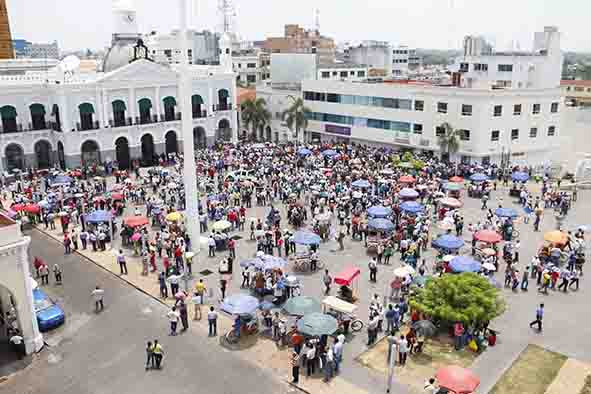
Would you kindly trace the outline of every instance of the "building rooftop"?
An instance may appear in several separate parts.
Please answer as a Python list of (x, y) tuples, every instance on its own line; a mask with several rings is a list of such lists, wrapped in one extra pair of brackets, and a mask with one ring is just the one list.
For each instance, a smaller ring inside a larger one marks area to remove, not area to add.
[(335, 69), (354, 68), (366, 68), (369, 66), (362, 64), (358, 64), (346, 62), (340, 63), (337, 62), (333, 63), (322, 63), (318, 65), (318, 69)]
[(587, 87), (591, 87), (591, 80), (561, 80), (561, 86), (574, 86)]

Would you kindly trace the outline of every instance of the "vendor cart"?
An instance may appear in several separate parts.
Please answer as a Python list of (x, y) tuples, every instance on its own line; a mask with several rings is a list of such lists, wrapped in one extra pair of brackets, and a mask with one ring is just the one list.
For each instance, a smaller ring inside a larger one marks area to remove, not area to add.
[(351, 266), (346, 268), (334, 277), (334, 282), (341, 287), (338, 292), (337, 297), (343, 300), (352, 303), (357, 301), (358, 295), (358, 290), (359, 286), (358, 284), (360, 273), (360, 269), (356, 267)]
[(346, 333), (349, 327), (354, 332), (360, 331), (363, 328), (364, 324), (361, 320), (356, 317), (355, 313), (357, 306), (351, 303), (345, 301), (334, 296), (328, 296), (322, 301), (323, 311), (325, 313), (331, 315), (336, 318), (339, 324), (339, 328), (341, 329)]

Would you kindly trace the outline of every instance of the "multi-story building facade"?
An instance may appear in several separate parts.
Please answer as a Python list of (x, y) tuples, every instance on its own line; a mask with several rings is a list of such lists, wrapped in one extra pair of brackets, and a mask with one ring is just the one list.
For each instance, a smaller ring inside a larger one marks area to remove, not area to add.
[(271, 58), (270, 53), (254, 50), (235, 52), (232, 55), (233, 70), (237, 75), (237, 82), (242, 85), (247, 86), (255, 85), (270, 78), (270, 66)]
[(587, 80), (562, 80), (561, 85), (562, 95), (565, 100), (565, 103), (570, 106), (582, 106), (587, 107), (591, 106), (591, 81)]
[(12, 40), (9, 20), (7, 8), (6, 4), (6, 0), (0, 0), (0, 59), (14, 59), (14, 50), (12, 44)]
[(335, 60), (336, 46), (334, 39), (320, 35), (319, 30), (307, 30), (297, 25), (290, 24), (285, 26), (284, 31), (284, 37), (268, 37), (263, 44), (263, 49), (270, 53), (310, 53), (317, 54), (321, 63), (330, 63)]
[[(58, 68), (49, 73), (28, 74), (21, 76), (0, 76), (0, 149), (1, 163), (4, 170), (35, 168), (47, 168), (55, 165), (71, 168), (108, 161), (117, 161), (120, 167), (126, 168), (134, 158), (145, 164), (153, 164), (159, 155), (180, 152), (183, 139), (181, 132), (178, 83), (179, 77), (176, 66), (162, 65), (149, 59), (150, 51), (140, 39), (133, 48), (128, 42), (134, 37), (134, 28), (126, 27), (123, 32), (114, 34), (113, 44), (103, 62), (108, 72), (79, 74), (76, 70), (62, 70)], [(204, 147), (220, 140), (228, 141), (236, 139), (236, 94), (235, 75), (232, 71), (230, 41), (224, 38), (220, 43), (220, 66), (190, 66), (192, 81), (192, 114), (194, 129), (193, 139), (196, 147)], [(130, 10), (116, 10), (116, 15), (135, 13)], [(136, 18), (116, 18), (126, 22)]]
[(347, 47), (344, 52), (345, 58), (353, 63), (367, 65), (370, 69), (374, 70), (374, 74), (379, 70), (383, 70), (382, 75), (386, 76), (390, 76), (392, 72), (392, 47), (388, 42), (374, 41), (364, 41), (359, 45)]
[(27, 43), (24, 48), (24, 58), (43, 59), (60, 59), (60, 52), (59, 47), (57, 41), (50, 43)]
[(345, 80), (350, 81), (357, 81), (366, 79), (368, 77), (369, 67), (363, 64), (341, 63), (336, 62), (331, 64), (319, 64), (317, 67), (317, 79), (328, 80), (337, 80), (341, 81)]
[[(214, 64), (218, 62), (219, 46), (220, 36), (207, 30), (199, 31), (190, 30), (188, 34), (189, 47), (188, 54), (190, 64)], [(150, 55), (154, 61), (163, 64), (179, 64), (181, 61), (181, 52), (179, 46), (179, 30), (174, 30), (168, 34), (160, 34), (153, 32), (143, 37), (144, 41), (151, 51)]]
[(421, 67), (422, 61), (420, 57), (417, 53), (416, 49), (412, 49), (405, 46), (398, 46), (392, 48), (392, 75), (395, 77), (404, 77), (408, 76), (409, 72), (415, 71)]
[[(513, 79), (514, 84), (499, 89), (497, 82), (499, 77), (497, 73), (465, 74), (454, 75), (455, 86), (448, 86), (398, 81), (385, 81), (378, 83), (358, 83), (316, 80), (305, 80), (302, 87), (305, 104), (312, 112), (307, 133), (308, 139), (341, 139), (372, 144), (388, 145), (439, 152), (438, 138), (443, 131), (442, 124), (447, 123), (460, 132), (460, 148), (456, 155), (464, 161), (500, 162), (507, 155), (514, 161), (520, 160), (535, 164), (548, 160), (548, 154), (558, 149), (559, 141), (562, 103), (559, 83), (551, 82), (561, 74), (559, 69), (546, 80), (539, 79), (534, 70)], [(556, 61), (560, 62), (562, 55), (556, 45), (559, 41), (557, 30), (545, 35), (546, 43), (538, 42), (540, 35), (536, 34), (536, 44), (543, 48), (531, 56), (537, 58), (540, 70), (552, 70)], [(471, 68), (476, 64), (506, 64), (507, 60), (503, 54), (498, 57), (491, 55), (471, 57), (470, 62)], [(463, 80), (466, 76), (474, 79), (469, 85)]]

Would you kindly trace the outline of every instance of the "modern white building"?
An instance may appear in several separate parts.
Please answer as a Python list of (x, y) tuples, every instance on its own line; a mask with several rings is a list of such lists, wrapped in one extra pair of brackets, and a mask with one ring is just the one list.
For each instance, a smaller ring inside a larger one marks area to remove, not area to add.
[(368, 77), (369, 67), (362, 64), (344, 63), (336, 62), (329, 64), (319, 64), (317, 67), (317, 79), (327, 80), (350, 81), (358, 81), (366, 79)]
[[(370, 83), (312, 80), (304, 81), (302, 87), (305, 105), (313, 111), (307, 131), (307, 138), (324, 140), (339, 139), (349, 141), (439, 152), (438, 136), (443, 132), (441, 125), (446, 122), (461, 133), (460, 148), (456, 155), (463, 161), (499, 162), (508, 155), (511, 160), (536, 164), (548, 160), (548, 153), (558, 151), (562, 104), (560, 86), (560, 67), (562, 56), (559, 43), (559, 33), (553, 28), (546, 28), (544, 33), (536, 34), (533, 52), (528, 57), (536, 61), (524, 72), (498, 71), (498, 64), (513, 64), (514, 70), (519, 71), (523, 56), (507, 56), (503, 54), (465, 57), (469, 63), (468, 71), (454, 73), (454, 84), (445, 86), (419, 82), (389, 81)], [(492, 64), (487, 70), (472, 71), (476, 64)], [(509, 83), (499, 86), (500, 72)]]
[[(182, 56), (179, 46), (179, 31), (174, 29), (171, 33), (165, 34), (161, 34), (154, 32), (144, 36), (143, 40), (150, 49), (150, 55), (156, 63), (165, 64), (180, 64)], [(189, 49), (188, 52), (190, 64), (214, 64), (218, 62), (219, 46), (219, 35), (218, 35), (207, 30), (199, 31), (190, 30), (188, 34)]]
[(375, 41), (364, 41), (360, 44), (355, 46), (351, 46), (345, 49), (344, 55), (346, 59), (352, 63), (368, 65), (366, 66), (370, 69), (377, 70), (383, 70), (385, 76), (389, 76), (392, 72), (393, 55), (392, 50), (392, 46), (389, 42)]
[(246, 86), (252, 86), (271, 78), (271, 68), (270, 70), (271, 57), (268, 53), (253, 49), (253, 50), (234, 52), (232, 56), (233, 69), (237, 76), (237, 83)]
[(30, 354), (40, 350), (43, 346), (43, 337), (39, 331), (33, 299), (33, 282), (29, 270), (29, 264), (28, 249), (31, 238), (23, 235), (18, 224), (0, 212), (0, 265), (2, 269), (2, 275), (0, 275), (0, 341), (6, 343), (10, 339), (9, 332), (17, 328), (24, 340), (26, 354)]
[(60, 55), (59, 47), (57, 41), (50, 43), (30, 43), (25, 46), (24, 51), (24, 56), (27, 58), (55, 59), (59, 59)]
[[(179, 75), (175, 66), (162, 65), (150, 60), (150, 51), (141, 40), (133, 42), (137, 37), (137, 26), (129, 26), (130, 21), (135, 21), (135, 11), (115, 9), (115, 19), (123, 24), (113, 36), (113, 44), (102, 63), (107, 72), (79, 74), (75, 70), (64, 73), (57, 68), (48, 74), (16, 76), (0, 76), (0, 155), (3, 169), (47, 168), (56, 164), (64, 168), (114, 160), (118, 161), (120, 167), (126, 168), (135, 158), (144, 164), (152, 164), (159, 155), (181, 151), (182, 137), (180, 121)], [(194, 144), (202, 148), (220, 140), (235, 140), (237, 124), (235, 75), (232, 70), (231, 53), (228, 40), (220, 40), (220, 66), (189, 66), (192, 77), (192, 113), (194, 128)]]
[(404, 77), (408, 76), (409, 72), (415, 71), (421, 67), (422, 61), (420, 57), (417, 53), (416, 49), (412, 49), (406, 46), (396, 46), (392, 48), (392, 75), (395, 77)]

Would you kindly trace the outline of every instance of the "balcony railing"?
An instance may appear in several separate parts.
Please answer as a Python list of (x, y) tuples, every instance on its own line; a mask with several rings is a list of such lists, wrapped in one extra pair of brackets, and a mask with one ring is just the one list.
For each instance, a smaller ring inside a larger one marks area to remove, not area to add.
[(96, 130), (100, 128), (99, 122), (97, 121), (93, 121), (92, 124), (88, 125), (83, 125), (79, 122), (76, 123), (76, 130), (79, 131), (87, 131)]
[(207, 111), (204, 110), (199, 112), (200, 111), (193, 112), (193, 119), (203, 118), (207, 117)]
[(26, 128), (20, 123), (16, 123), (16, 128), (3, 128), (0, 124), (0, 134), (8, 134), (26, 132), (41, 132), (54, 130), (55, 131), (61, 131), (57, 124), (53, 122), (47, 122), (44, 128), (33, 128), (31, 124), (28, 124)]
[(213, 106), (213, 110), (214, 112), (221, 111), (227, 111), (232, 110), (232, 104), (230, 103), (226, 103), (228, 104), (221, 104), (215, 105)]

